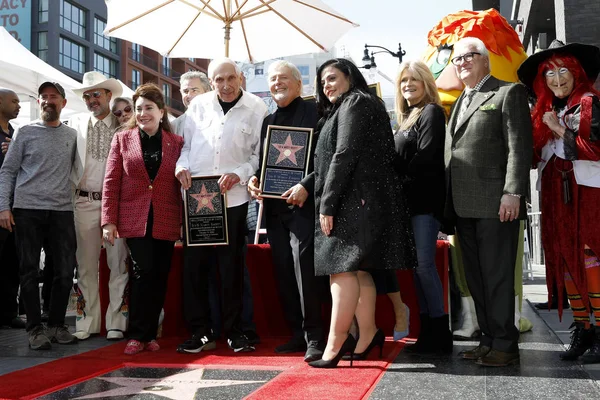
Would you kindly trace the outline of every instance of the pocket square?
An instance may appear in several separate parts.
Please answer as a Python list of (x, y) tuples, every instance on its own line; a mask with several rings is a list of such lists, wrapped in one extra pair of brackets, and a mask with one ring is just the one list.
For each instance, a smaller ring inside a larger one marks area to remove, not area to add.
[(480, 107), (479, 110), (486, 111), (492, 110), (496, 110), (496, 105), (494, 104), (487, 104)]

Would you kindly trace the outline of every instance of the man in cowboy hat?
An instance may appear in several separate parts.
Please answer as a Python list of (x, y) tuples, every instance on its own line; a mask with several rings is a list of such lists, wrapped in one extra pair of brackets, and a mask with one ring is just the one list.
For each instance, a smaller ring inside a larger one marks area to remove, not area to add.
[[(82, 97), (90, 113), (73, 117), (68, 124), (77, 131), (77, 155), (72, 171), (71, 178), (75, 186), (75, 222), (77, 238), (77, 291), (78, 295), (75, 336), (81, 340), (89, 338), (91, 334), (100, 333), (101, 323), (98, 280), (99, 258), (102, 244), (102, 231), (100, 223), (102, 191), (106, 164), (113, 136), (119, 125), (117, 118), (110, 111), (110, 99), (121, 95), (122, 88), (119, 82), (112, 78), (108, 79), (101, 73), (93, 71), (85, 73), (81, 87), (73, 90), (78, 95)], [(110, 269), (109, 290), (110, 301), (106, 316), (107, 340), (121, 340), (127, 325), (127, 306), (125, 293), (128, 277), (126, 265), (127, 251), (124, 239), (116, 239), (114, 246), (104, 243), (107, 255), (107, 262)]]
[[(554, 287), (561, 298), (565, 287), (573, 313), (572, 338), (568, 350), (560, 355), (561, 360), (574, 360), (581, 356), (583, 363), (600, 363), (600, 258), (600, 238), (597, 233), (600, 222), (600, 141), (600, 92), (592, 87), (600, 72), (600, 49), (596, 46), (577, 43), (565, 44), (555, 39), (548, 48), (532, 55), (519, 67), (518, 74), (520, 79), (535, 95), (536, 101), (532, 111), (534, 156), (537, 162), (538, 176), (537, 189), (541, 191), (541, 212), (542, 240), (545, 256), (547, 285), (551, 292)], [(595, 315), (595, 327), (590, 322), (590, 311)], [(563, 313), (560, 306), (559, 316)]]
[(515, 325), (515, 301), (514, 278), (519, 236), (520, 219), (526, 218), (525, 197), (528, 193), (529, 172), (531, 159), (531, 123), (525, 88), (521, 85), (500, 81), (491, 75), (489, 52), (480, 38), (466, 37), (454, 44), (454, 56), (451, 61), (459, 78), (467, 86), (452, 109), (446, 133), (445, 157), (447, 190), (445, 215), (454, 221), (462, 250), (466, 281), (473, 298), (482, 335), (478, 346), (461, 354), (464, 359), (474, 360), (478, 364), (486, 366), (503, 366), (519, 363), (519, 331)]

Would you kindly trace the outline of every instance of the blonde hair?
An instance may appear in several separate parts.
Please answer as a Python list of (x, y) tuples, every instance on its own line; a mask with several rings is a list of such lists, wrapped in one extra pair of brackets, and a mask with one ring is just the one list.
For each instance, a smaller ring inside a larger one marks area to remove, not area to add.
[[(441, 106), (441, 101), (433, 75), (425, 63), (421, 61), (408, 61), (401, 63), (396, 81), (396, 111), (399, 129), (404, 131), (410, 129), (417, 121), (425, 105), (430, 103), (434, 103)], [(414, 79), (424, 83), (424, 96), (420, 103), (409, 112), (409, 106), (401, 91), (401, 83), (403, 75), (408, 71)]]

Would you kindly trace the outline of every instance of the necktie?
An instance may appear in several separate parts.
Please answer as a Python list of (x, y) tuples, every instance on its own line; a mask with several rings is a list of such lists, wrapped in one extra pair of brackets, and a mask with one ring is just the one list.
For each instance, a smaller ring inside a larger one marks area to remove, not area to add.
[(457, 125), (461, 122), (465, 114), (465, 113), (469, 106), (475, 93), (476, 93), (476, 90), (473, 90), (465, 89), (465, 95), (462, 101), (461, 106), (457, 120)]

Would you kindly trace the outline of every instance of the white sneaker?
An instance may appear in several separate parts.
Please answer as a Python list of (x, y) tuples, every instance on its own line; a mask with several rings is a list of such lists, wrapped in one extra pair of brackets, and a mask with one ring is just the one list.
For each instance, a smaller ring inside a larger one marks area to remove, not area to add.
[(85, 331), (77, 331), (72, 335), (74, 336), (79, 340), (85, 340), (89, 338), (90, 337), (90, 333)]
[(122, 331), (118, 330), (109, 330), (107, 333), (106, 339), (110, 341), (115, 341), (120, 340), (124, 338), (124, 335)]

